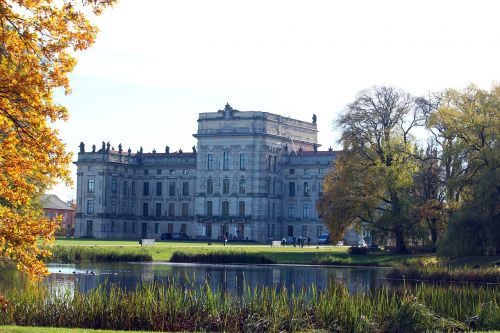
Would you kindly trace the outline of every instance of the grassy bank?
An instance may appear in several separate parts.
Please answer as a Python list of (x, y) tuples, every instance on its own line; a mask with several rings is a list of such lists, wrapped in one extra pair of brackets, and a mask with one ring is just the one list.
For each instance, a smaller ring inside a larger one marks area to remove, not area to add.
[(389, 331), (396, 332), (459, 331), (473, 326), (477, 329), (500, 329), (500, 290), (496, 287), (464, 288), (419, 286), (410, 293), (382, 289), (374, 293), (350, 294), (344, 286), (332, 285), (320, 292), (313, 287), (292, 293), (286, 290), (277, 291), (271, 287), (248, 290), (242, 297), (235, 297), (217, 290), (212, 290), (207, 286), (196, 289), (183, 289), (174, 284), (168, 285), (149, 284), (127, 291), (112, 286), (108, 289), (102, 286), (88, 293), (74, 291), (63, 294), (40, 287), (32, 287), (21, 291), (13, 290), (7, 294), (8, 305), (5, 311), (0, 313), (0, 323), (32, 326), (67, 327), (156, 331), (179, 331), (278, 332), (282, 331), (297, 332), (312, 330), (367, 332)]
[(46, 262), (68, 263), (79, 262), (121, 262), (126, 261), (131, 262), (152, 261), (153, 259), (152, 255), (146, 250), (135, 250), (118, 251), (114, 249), (93, 247), (71, 246), (63, 246), (59, 245), (51, 248), (52, 256), (45, 259)]
[[(67, 328), (59, 328), (37, 327), (13, 326), (0, 326), (0, 333), (37, 333), (41, 332), (48, 333), (107, 333), (147, 333), (144, 331), (131, 331), (101, 330), (83, 329), (73, 328), (69, 332)], [(328, 331), (320, 330), (309, 330), (301, 333), (325, 333)], [(500, 331), (488, 331), (488, 333), (500, 333)], [(484, 333), (487, 331), (474, 331), (477, 333)], [(155, 332), (146, 332), (148, 333), (153, 333)]]
[(475, 269), (470, 267), (449, 267), (431, 266), (414, 267), (408, 266), (400, 266), (391, 268), (387, 275), (387, 278), (397, 279), (416, 280), (439, 282), (461, 282), (484, 283), (500, 283), (500, 268), (495, 268), (495, 267)]
[(276, 262), (268, 258), (263, 255), (257, 253), (235, 252), (214, 252), (198, 254), (194, 254), (182, 252), (175, 252), (172, 256), (170, 260), (171, 262), (182, 263), (213, 263), (226, 264), (230, 263), (239, 264), (273, 264)]
[(109, 240), (78, 239), (74, 240), (58, 239), (55, 244), (56, 246), (71, 247), (76, 246), (94, 248), (115, 253), (149, 253), (154, 260), (165, 261), (170, 261), (174, 253), (178, 251), (190, 254), (203, 254), (215, 252), (234, 252), (257, 253), (277, 263), (284, 264), (308, 264), (319, 263), (322, 258), (336, 257), (346, 261), (346, 264), (353, 265), (384, 266), (392, 266), (413, 258), (434, 258), (434, 255), (395, 255), (384, 252), (371, 253), (363, 256), (355, 255), (351, 255), (347, 253), (348, 248), (324, 245), (317, 246), (317, 245), (302, 248), (290, 246), (284, 247), (271, 247), (265, 244), (253, 244), (229, 242), (226, 247), (220, 242), (215, 242), (210, 245), (206, 242), (156, 242), (154, 246), (149, 247), (141, 247), (137, 241)]

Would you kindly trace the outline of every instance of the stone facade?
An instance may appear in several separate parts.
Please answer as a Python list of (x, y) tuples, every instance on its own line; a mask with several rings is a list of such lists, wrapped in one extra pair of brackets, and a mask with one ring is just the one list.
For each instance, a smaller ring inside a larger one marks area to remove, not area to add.
[(177, 237), (219, 239), (225, 234), (229, 239), (252, 240), (262, 242), (287, 236), (309, 236), (315, 243), (320, 233), (328, 231), (317, 215), (315, 207), (317, 199), (322, 195), (322, 182), (336, 156), (335, 150), (318, 151), (316, 117), (312, 123), (265, 112), (236, 110), (227, 105), (222, 111), (199, 114), (198, 131), (194, 136), (198, 141), (192, 152), (170, 152), (168, 146), (160, 153), (154, 151), (150, 153), (123, 151), (120, 144), (118, 151), (103, 142), (99, 151), (94, 145), (89, 153), (81, 143), (77, 163), (77, 209), (75, 235), (79, 237), (90, 237), (112, 239), (160, 238), (162, 234)]

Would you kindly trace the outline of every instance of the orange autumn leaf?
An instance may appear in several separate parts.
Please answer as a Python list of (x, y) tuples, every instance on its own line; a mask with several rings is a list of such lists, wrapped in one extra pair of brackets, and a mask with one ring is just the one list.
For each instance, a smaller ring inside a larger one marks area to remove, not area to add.
[(42, 193), (60, 180), (71, 183), (68, 167), (71, 158), (57, 132), (51, 125), (54, 121), (67, 119), (68, 113), (65, 107), (57, 104), (53, 99), (54, 89), (61, 88), (70, 93), (68, 74), (72, 71), (76, 63), (73, 52), (88, 49), (94, 42), (97, 30), (88, 20), (84, 12), (88, 7), (97, 15), (107, 6), (113, 4), (115, 0), (54, 1), (50, 0), (0, 0), (0, 205), (0, 238), (1, 256), (15, 261), (20, 269), (37, 279), (48, 273), (41, 259), (50, 254), (42, 248), (51, 241), (56, 227), (54, 223), (44, 218), (38, 199)]

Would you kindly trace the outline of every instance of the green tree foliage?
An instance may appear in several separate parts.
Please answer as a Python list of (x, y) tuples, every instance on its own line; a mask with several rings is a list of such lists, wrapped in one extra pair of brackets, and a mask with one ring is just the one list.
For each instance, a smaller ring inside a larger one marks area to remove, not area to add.
[(336, 170), (326, 179), (325, 195), (318, 205), (319, 211), (333, 235), (343, 234), (346, 228), (354, 222), (362, 223), (369, 226), (373, 232), (394, 237), (396, 244), (396, 252), (407, 252), (406, 241), (410, 230), (411, 214), (411, 190), (413, 186), (413, 176), (418, 167), (415, 156), (416, 152), (412, 130), (425, 124), (425, 114), (414, 98), (401, 90), (385, 87), (376, 87), (370, 90), (362, 91), (353, 103), (349, 104), (336, 123), (342, 130), (341, 142), (344, 148), (343, 154), (336, 163)]
[[(440, 244), (440, 253), (447, 256), (454, 257), (469, 255), (500, 253), (500, 204), (498, 199), (500, 195), (500, 148), (498, 142), (500, 131), (500, 85), (495, 85), (490, 92), (471, 86), (462, 91), (449, 90), (445, 93), (438, 109), (431, 115), (429, 124), (436, 134), (437, 140), (443, 140), (444, 135), (452, 132), (453, 138), (447, 145), (449, 151), (443, 150), (443, 159), (449, 159), (451, 165), (459, 165), (460, 172), (451, 173), (447, 181), (447, 199), (453, 206), (454, 210), (451, 216), (447, 235)], [(450, 150), (454, 152), (460, 151), (460, 155), (448, 154)]]

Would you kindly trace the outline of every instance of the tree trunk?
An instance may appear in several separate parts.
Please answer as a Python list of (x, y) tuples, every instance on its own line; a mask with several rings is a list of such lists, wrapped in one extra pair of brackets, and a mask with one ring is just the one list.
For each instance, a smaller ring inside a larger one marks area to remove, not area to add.
[(405, 242), (405, 238), (403, 226), (403, 219), (401, 215), (401, 207), (399, 201), (398, 195), (395, 190), (390, 191), (390, 195), (392, 203), (391, 215), (394, 229), (396, 243), (396, 247), (395, 251), (398, 253), (407, 253), (409, 252), (406, 247)]
[(406, 249), (404, 233), (402, 226), (400, 222), (397, 222), (397, 224), (395, 227), (394, 234), (395, 232), (396, 247), (395, 251), (398, 253), (407, 253), (409, 252), (407, 248)]

